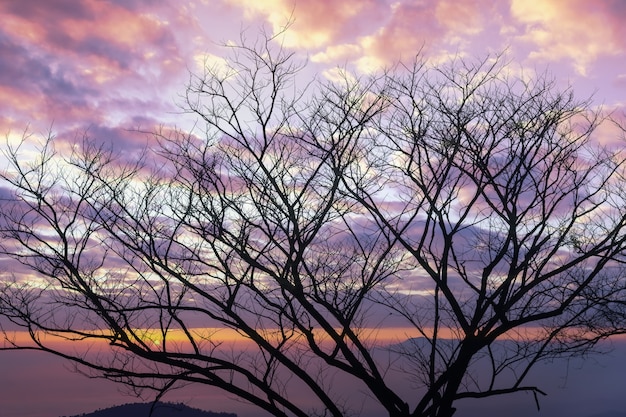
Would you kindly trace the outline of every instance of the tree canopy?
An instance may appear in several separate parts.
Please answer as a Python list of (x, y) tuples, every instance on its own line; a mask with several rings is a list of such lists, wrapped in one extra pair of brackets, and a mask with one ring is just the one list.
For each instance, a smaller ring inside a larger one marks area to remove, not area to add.
[[(313, 79), (304, 86), (299, 79), (305, 64), (269, 39), (232, 47), (231, 61), (192, 77), (185, 95), (185, 110), (200, 120), (194, 131), (164, 127), (152, 133), (150, 144), (140, 156), (119, 153), (102, 138), (85, 137), (69, 146), (58, 139), (25, 137), (21, 145), (3, 147), (11, 167), (1, 174), (0, 252), (12, 260), (0, 283), (0, 314), (4, 328), (4, 349), (36, 348), (66, 357), (92, 373), (139, 389), (152, 388), (161, 394), (183, 382), (216, 386), (277, 416), (358, 416), (360, 396), (370, 398), (389, 416), (450, 417), (459, 399), (488, 397), (521, 391), (542, 394), (541, 387), (525, 383), (532, 367), (542, 360), (587, 353), (600, 340), (625, 331), (624, 251), (626, 247), (625, 156), (618, 138), (600, 141), (598, 128), (612, 122), (621, 133), (625, 129), (544, 74), (528, 77), (499, 55), (432, 65), (419, 59), (370, 76), (356, 76), (346, 70), (335, 80)], [(79, 343), (103, 341), (108, 354), (85, 352), (54, 342), (59, 338)], [(404, 329), (394, 342), (381, 343), (380, 332), (387, 327)], [(219, 329), (230, 329), (248, 343), (228, 344)], [(11, 329), (27, 329), (31, 341), (17, 340)], [(23, 158), (24, 152), (38, 143), (37, 159)], [(402, 375), (403, 389), (393, 385), (390, 375)]]

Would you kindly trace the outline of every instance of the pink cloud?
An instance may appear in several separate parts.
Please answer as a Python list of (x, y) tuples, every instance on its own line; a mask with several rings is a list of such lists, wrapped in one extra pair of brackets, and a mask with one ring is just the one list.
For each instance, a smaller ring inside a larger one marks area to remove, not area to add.
[(565, 59), (570, 61), (578, 73), (585, 75), (591, 64), (600, 57), (624, 52), (626, 45), (623, 23), (626, 18), (626, 9), (621, 2), (609, 0), (591, 2), (583, 0), (546, 0), (542, 2), (530, 2), (523, 0), (511, 0), (511, 16), (524, 26), (524, 32), (519, 39), (534, 45), (535, 49), (531, 52), (530, 57), (544, 61), (549, 61)]
[(3, 104), (18, 122), (60, 126), (81, 124), (87, 126), (94, 123), (117, 123), (129, 113), (137, 112), (142, 115), (172, 112), (174, 91), (184, 88), (185, 59), (176, 34), (177, 28), (170, 26), (169, 19), (177, 23), (183, 13), (170, 6), (154, 7), (141, 12), (131, 8), (147, 7), (152, 2), (136, 2), (120, 5), (97, 1), (84, 1), (79, 4), (69, 1), (50, 1), (44, 6), (36, 2), (7, 2), (0, 4), (0, 14), (4, 24), (0, 32), (0, 51), (3, 57), (0, 67), (0, 93), (4, 99)]
[(449, 33), (455, 36), (468, 35), (473, 35), (481, 32), (485, 27), (488, 20), (498, 20), (498, 15), (496, 8), (492, 2), (481, 0), (467, 0), (463, 1), (441, 0), (434, 5), (435, 15), (440, 25), (444, 27)]
[(483, 0), (466, 0), (453, 2), (448, 0), (431, 0), (423, 2), (402, 1), (387, 5), (383, 10), (367, 9), (367, 16), (373, 17), (378, 15), (377, 24), (369, 25), (369, 30), (355, 33), (348, 37), (335, 36), (334, 41), (324, 46), (324, 50), (313, 55), (312, 61), (335, 64), (344, 59), (356, 60), (359, 68), (365, 71), (377, 70), (401, 60), (412, 59), (418, 52), (437, 59), (451, 55), (463, 54), (474, 40), (488, 28), (501, 23), (503, 12), (490, 2)]
[(291, 26), (284, 39), (285, 46), (293, 48), (310, 49), (322, 48), (364, 33), (383, 19), (389, 14), (389, 7), (386, 0), (351, 0), (340, 2), (329, 0), (301, 2), (294, 2), (290, 0), (261, 0), (253, 2), (242, 0), (223, 0), (228, 4), (240, 8), (248, 19), (255, 19), (260, 18), (268, 22), (275, 34), (283, 28), (287, 23), (292, 22)]

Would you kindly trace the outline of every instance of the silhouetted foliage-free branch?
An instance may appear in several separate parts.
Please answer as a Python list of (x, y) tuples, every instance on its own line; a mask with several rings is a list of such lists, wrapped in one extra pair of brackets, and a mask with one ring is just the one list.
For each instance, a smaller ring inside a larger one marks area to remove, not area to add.
[[(345, 416), (357, 413), (364, 397), (389, 416), (451, 417), (459, 399), (487, 397), (521, 391), (543, 394), (540, 387), (526, 384), (528, 373), (539, 361), (589, 352), (599, 340), (624, 331), (624, 260), (626, 216), (624, 209), (624, 154), (597, 142), (598, 126), (607, 121), (567, 90), (561, 91), (546, 74), (530, 80), (514, 77), (500, 55), (482, 60), (457, 59), (436, 68), (418, 60), (371, 77), (355, 77), (345, 71), (340, 81), (313, 81), (301, 89), (298, 79), (305, 67), (270, 37), (256, 43), (233, 46), (232, 60), (191, 79), (185, 95), (187, 110), (205, 124), (204, 134), (161, 128), (147, 151), (134, 162), (88, 136), (62, 151), (51, 136), (42, 143), (35, 160), (22, 157), (35, 143), (33, 137), (3, 149), (11, 167), (3, 174), (0, 251), (13, 260), (12, 275), (6, 270), (0, 289), (0, 308), (6, 349), (35, 348), (63, 356), (95, 374), (139, 389), (152, 388), (161, 393), (180, 384), (197, 383), (218, 387), (277, 416)], [(378, 330), (391, 323), (412, 337), (385, 344), (375, 338)], [(30, 346), (15, 338), (11, 329), (25, 329), (31, 337)], [(89, 344), (90, 350), (67, 348), (71, 342)], [(228, 330), (242, 340), (230, 344)]]

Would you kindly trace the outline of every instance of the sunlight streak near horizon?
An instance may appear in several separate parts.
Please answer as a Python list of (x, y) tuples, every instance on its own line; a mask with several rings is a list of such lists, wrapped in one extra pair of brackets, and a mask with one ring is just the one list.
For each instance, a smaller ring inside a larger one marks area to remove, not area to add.
[[(38, 332), (34, 332), (35, 337), (50, 346), (61, 348), (76, 349), (76, 352), (86, 352), (97, 348), (104, 352), (112, 349), (111, 342), (105, 337), (110, 337), (110, 332), (83, 330), (82, 333), (105, 338), (96, 339), (87, 337), (82, 339), (76, 336)], [(220, 346), (228, 349), (247, 350), (256, 346), (250, 338), (233, 329), (212, 327), (210, 328), (196, 328), (188, 329), (196, 342), (204, 341), (209, 342), (214, 346)], [(359, 328), (354, 330), (363, 337), (364, 342), (379, 347), (386, 347), (401, 344), (407, 341), (424, 338), (423, 334), (414, 327), (382, 327), (378, 328)], [(189, 347), (189, 338), (181, 329), (171, 329), (166, 332), (164, 338), (162, 331), (158, 329), (133, 329), (133, 333), (138, 336), (137, 340), (152, 346), (156, 350), (162, 349), (165, 341), (169, 350), (185, 349)], [(36, 346), (29, 332), (20, 330), (4, 330), (5, 337), (0, 349), (14, 349), (11, 343), (28, 348)], [(543, 339), (545, 328), (530, 328), (518, 329), (499, 338), (499, 340), (526, 340), (530, 338)], [(439, 328), (437, 332), (437, 338), (443, 340), (459, 340), (459, 329)], [(621, 341), (626, 341), (626, 334), (611, 336), (610, 340)], [(434, 328), (424, 328), (426, 337), (433, 339)], [(271, 335), (272, 329), (263, 330)], [(322, 345), (333, 342), (325, 341)], [(303, 339), (299, 343), (307, 343)]]

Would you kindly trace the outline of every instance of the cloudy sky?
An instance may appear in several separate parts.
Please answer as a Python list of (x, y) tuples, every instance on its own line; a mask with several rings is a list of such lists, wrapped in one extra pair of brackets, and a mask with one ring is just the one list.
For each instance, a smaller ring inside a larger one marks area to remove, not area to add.
[(622, 0), (503, 0), (356, 0), (332, 1), (254, 0), (169, 1), (147, 0), (29, 0), (23, 1), (1, 0), (0, 5), (1, 26), (0, 31), (0, 132), (17, 135), (28, 125), (36, 134), (51, 128), (58, 134), (90, 128), (93, 136), (104, 135), (124, 141), (126, 128), (149, 128), (156, 124), (181, 123), (178, 104), (190, 72), (200, 72), (202, 62), (219, 59), (225, 50), (219, 46), (230, 40), (238, 40), (242, 30), (247, 37), (256, 37), (261, 27), (274, 32), (293, 20), (285, 44), (304, 59), (308, 57), (311, 71), (321, 75), (347, 63), (365, 71), (376, 70), (402, 59), (411, 59), (419, 49), (430, 60), (442, 60), (451, 55), (480, 56), (505, 50), (511, 60), (527, 68), (541, 71), (547, 69), (564, 84), (572, 84), (580, 97), (594, 96), (595, 101), (611, 107), (624, 105), (626, 94), (626, 3)]
[[(111, 141), (121, 149), (145, 144), (146, 137), (130, 132), (135, 129), (150, 130), (159, 125), (189, 127), (193, 121), (181, 114), (180, 105), (190, 74), (200, 72), (204, 62), (217, 63), (226, 54), (222, 44), (245, 37), (254, 39), (262, 28), (273, 33), (291, 21), (284, 43), (298, 58), (309, 61), (306, 75), (330, 76), (338, 66), (348, 66), (366, 74), (420, 53), (431, 62), (442, 62), (452, 56), (481, 57), (503, 51), (511, 62), (533, 71), (550, 71), (562, 87), (571, 85), (579, 98), (592, 97), (594, 104), (624, 115), (626, 107), (626, 0), (301, 0), (206, 0), (202, 1), (148, 0), (0, 0), (0, 134), (13, 143), (26, 129), (36, 134), (55, 133), (59, 138), (70, 140), (86, 131), (93, 137)], [(23, 417), (83, 412), (120, 401), (113, 386), (81, 384), (57, 363), (22, 355), (0, 355), (0, 410), (9, 408)], [(625, 407), (611, 396), (612, 390), (605, 387), (605, 409)], [(588, 417), (588, 411), (577, 405), (571, 416)], [(587, 370), (596, 377), (599, 388), (606, 374)], [(575, 388), (562, 398), (577, 398)], [(609, 381), (618, 381), (619, 386), (619, 372), (613, 373)], [(553, 407), (563, 407), (564, 400)], [(622, 375), (626, 370), (621, 360)]]

